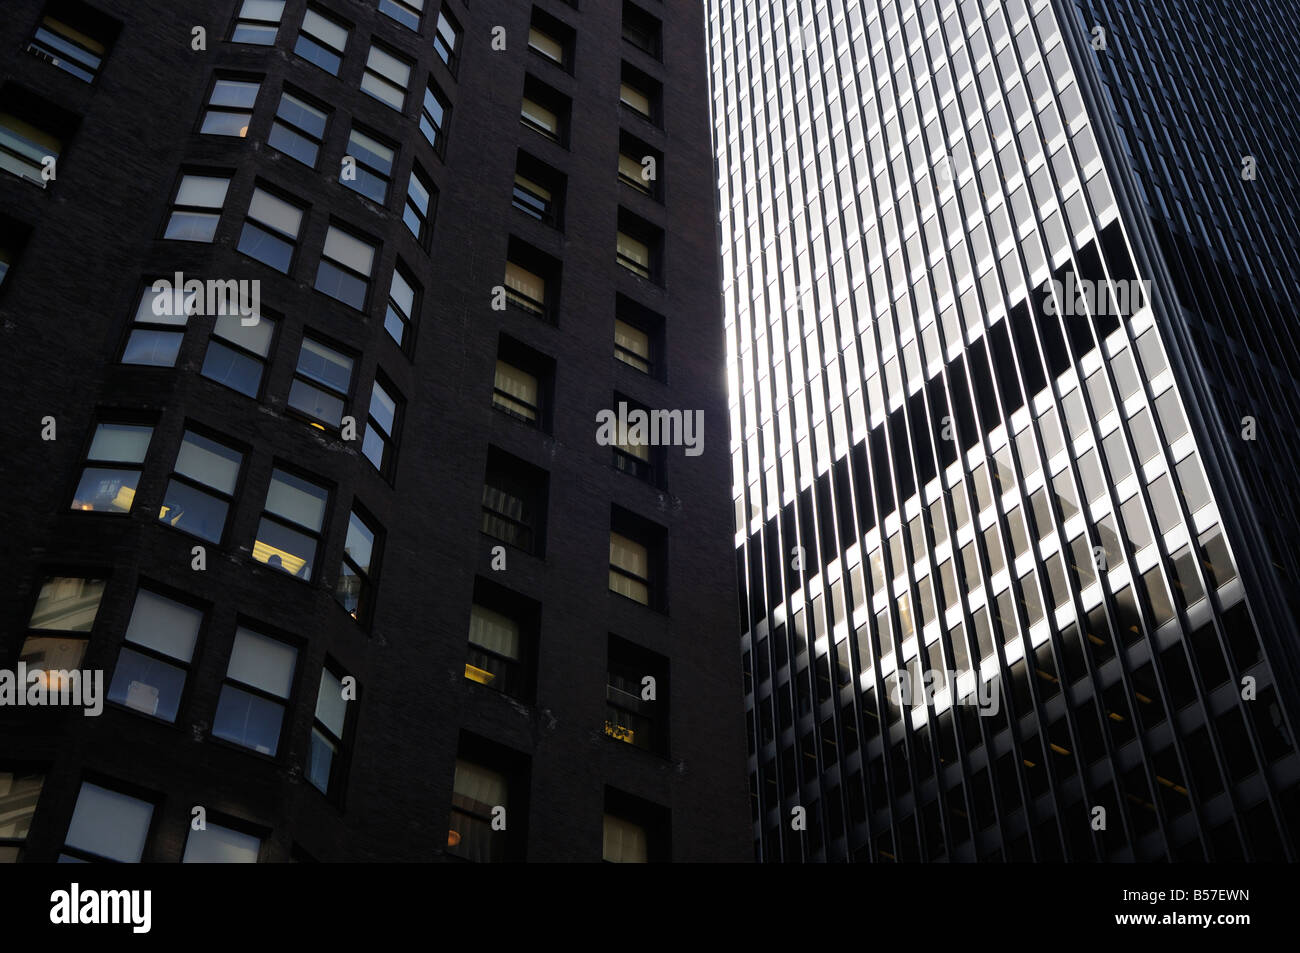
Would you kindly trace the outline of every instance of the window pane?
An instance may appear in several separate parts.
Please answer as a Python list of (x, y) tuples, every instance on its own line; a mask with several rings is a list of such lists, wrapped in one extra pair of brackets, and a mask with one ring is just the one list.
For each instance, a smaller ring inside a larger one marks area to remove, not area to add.
[(604, 817), (603, 860), (615, 863), (648, 863), (648, 842), (645, 830), (639, 826), (607, 813)]
[(336, 50), (341, 51), (345, 48), (347, 36), (347, 30), (322, 16), (314, 11), (308, 9), (303, 21), (303, 30), (311, 34)]
[(339, 679), (326, 669), (322, 671), (316, 708), (316, 718), (323, 724), (339, 739), (343, 736), (346, 718), (347, 701), (343, 697), (343, 686)]
[(87, 460), (135, 463), (143, 463), (151, 439), (152, 427), (120, 424), (99, 424), (87, 455)]
[(214, 737), (233, 742), (271, 756), (276, 754), (284, 708), (279, 704), (258, 696), (254, 696), (231, 685), (224, 685), (221, 691), (212, 731)]
[(173, 723), (177, 716), (186, 678), (185, 672), (178, 667), (124, 647), (119, 654), (108, 696), (110, 701)]
[(234, 493), (242, 458), (242, 454), (204, 436), (187, 431), (177, 457), (175, 471), (228, 495)]
[(558, 135), (559, 126), (558, 117), (555, 113), (541, 106), (530, 99), (524, 98), (522, 102), (521, 115), (526, 119), (539, 126), (553, 135)]
[(355, 271), (368, 276), (371, 272), (375, 250), (374, 246), (362, 241), (339, 229), (330, 227), (324, 246), (324, 255), (348, 267)]
[(91, 631), (106, 584), (103, 580), (86, 579), (71, 577), (53, 577), (44, 580), (28, 625), (30, 629), (52, 630), (72, 632), (87, 632)]
[(353, 364), (353, 359), (308, 337), (303, 338), (297, 369), (298, 373), (337, 391), (346, 393), (350, 387)]
[(260, 189), (255, 189), (250, 205), (248, 215), (259, 222), (277, 230), (292, 238), (297, 236), (302, 216), (301, 209)]
[(72, 502), (71, 509), (82, 511), (128, 513), (132, 507), (140, 472), (135, 470), (121, 470), (93, 467), (88, 467), (84, 469)]
[(261, 843), (260, 839), (213, 823), (208, 821), (205, 830), (190, 830), (182, 863), (256, 863)]
[(286, 699), (290, 693), (298, 649), (240, 626), (237, 630), (226, 677)]
[(88, 782), (83, 782), (65, 841), (65, 845), (108, 859), (130, 863), (140, 862), (153, 813), (153, 804), (109, 790)]
[(180, 333), (138, 329), (131, 332), (123, 352), (122, 363), (149, 366), (171, 367), (175, 365), (184, 335)]
[(273, 473), (265, 505), (266, 510), (312, 530), (320, 531), (329, 494), (325, 489), (277, 468)]
[(345, 553), (357, 566), (363, 572), (369, 573), (373, 553), (374, 533), (355, 513), (351, 513), (345, 544)]
[(127, 640), (184, 662), (191, 660), (203, 617), (201, 610), (169, 599), (141, 588), (138, 593), (125, 636)]
[(253, 557), (259, 561), (301, 579), (310, 581), (316, 549), (316, 541), (310, 536), (264, 517), (260, 522), (253, 548)]
[(520, 656), (520, 633), (518, 623), (506, 616), (476, 604), (471, 607), (469, 641), (475, 645), (511, 659), (519, 660)]
[(222, 208), (229, 184), (229, 178), (186, 175), (183, 179), (176, 198), (176, 205), (209, 208)]
[(173, 479), (168, 484), (160, 510), (159, 519), (171, 526), (213, 542), (220, 542), (223, 533), (228, 507), (227, 503), (205, 492)]

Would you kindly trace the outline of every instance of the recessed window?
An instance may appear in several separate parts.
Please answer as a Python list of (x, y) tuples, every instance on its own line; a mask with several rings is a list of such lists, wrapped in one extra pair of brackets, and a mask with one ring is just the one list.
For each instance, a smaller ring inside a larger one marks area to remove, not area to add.
[(328, 124), (328, 111), (311, 103), (304, 96), (286, 91), (282, 93), (268, 140), (270, 146), (314, 169), (317, 163), (320, 149)]
[(424, 0), (378, 0), (378, 10), (413, 31), (419, 32), (421, 19), (424, 11)]
[(241, 452), (193, 431), (186, 430), (159, 512), (159, 520), (170, 526), (214, 543), (220, 543), (224, 534), (228, 510), (236, 488), (243, 457)]
[(561, 145), (567, 145), (570, 108), (570, 100), (555, 90), (529, 76), (526, 80), (521, 103), (521, 123), (546, 138)]
[(456, 759), (448, 849), (450, 853), (473, 862), (499, 862), (505, 859), (505, 838), (492, 827), (494, 813), (501, 813), (496, 809), (508, 807), (508, 787), (505, 775), (466, 760)]
[(354, 364), (353, 358), (311, 337), (303, 336), (298, 361), (288, 398), (288, 406), (317, 422), (336, 429), (340, 427), (346, 404), (351, 394)]
[(646, 332), (620, 319), (615, 319), (615, 356), (621, 361), (645, 373), (651, 373), (653, 365), (650, 338)]
[(538, 417), (539, 387), (536, 377), (502, 360), (498, 360), (495, 368), (493, 402), (496, 407), (531, 423), (535, 423)]
[(656, 124), (660, 121), (659, 112), (659, 104), (661, 96), (661, 84), (636, 68), (624, 63), (620, 88), (620, 101), (622, 105), (646, 120)]
[(364, 311), (369, 290), (369, 284), (376, 253), (375, 246), (336, 226), (330, 226), (325, 242), (315, 284), (316, 289), (359, 311)]
[(369, 52), (360, 88), (365, 92), (399, 112), (403, 110), (412, 67), (409, 62), (373, 44)]
[[(663, 468), (663, 448), (649, 444), (649, 433), (641, 433), (634, 425), (624, 429), (616, 427), (615, 441), (611, 445), (614, 467), (621, 471), (653, 485), (659, 486)], [(621, 408), (626, 407), (627, 413), (640, 412), (646, 420), (651, 420), (649, 408), (621, 394), (615, 393), (612, 407), (622, 420)]]
[(493, 447), (489, 451), (482, 498), (482, 533), (539, 557), (545, 554), (545, 521), (548, 490), (548, 476), (544, 471)]
[(617, 360), (644, 373), (659, 379), (663, 379), (662, 342), (663, 318), (619, 293), (616, 297), (614, 329), (614, 355)]
[(558, 264), (555, 260), (512, 238), (509, 245), (504, 284), (507, 303), (543, 320), (552, 321), (553, 303), (557, 300)]
[(668, 701), (667, 659), (615, 636), (609, 636), (604, 734), (615, 739), (666, 756), (668, 749)]
[(412, 167), (403, 214), (403, 222), (422, 249), (428, 251), (432, 230), (432, 220), (437, 192), (431, 181), (417, 163)]
[(623, 267), (637, 276), (648, 280), (657, 281), (661, 272), (660, 260), (662, 245), (662, 234), (660, 230), (624, 210), (620, 210), (616, 246), (616, 260)]
[(669, 812), (664, 808), (607, 786), (605, 790), (604, 830), (602, 858), (607, 863), (644, 863), (663, 862), (670, 859), (670, 833)]
[(603, 837), (602, 860), (611, 863), (648, 863), (648, 838), (645, 828), (635, 823), (608, 813), (603, 815)]
[(82, 782), (60, 859), (84, 862), (93, 861), (112, 861), (137, 864), (142, 859), (153, 818), (154, 804), (90, 782)]
[(93, 82), (99, 72), (108, 48), (116, 38), (117, 24), (94, 9), (76, 0), (52, 0), (45, 6), (45, 11), (27, 48), (30, 53), (87, 83)]
[(381, 534), (374, 523), (355, 507), (350, 514), (342, 562), (335, 591), (335, 599), (352, 618), (364, 626), (368, 626), (373, 613), (377, 576), (379, 549)]
[(437, 154), (442, 155), (445, 149), (446, 129), (450, 114), (450, 105), (444, 95), (431, 80), (425, 91), (420, 122), (421, 132)]
[(41, 770), (9, 766), (0, 768), (0, 863), (15, 863), (21, 860), (24, 846), (43, 787), (45, 775)]
[(153, 427), (134, 424), (105, 422), (97, 424), (71, 506), (72, 510), (125, 514), (131, 511), (140, 475), (153, 433)]
[(393, 168), (396, 150), (354, 126), (350, 133), (347, 157), (355, 161), (355, 165), (344, 170), (340, 177), (340, 183), (382, 205), (386, 201)]
[(260, 88), (260, 81), (229, 78), (217, 78), (214, 82), (203, 117), (200, 132), (204, 134), (246, 138)]
[(176, 721), (204, 615), (203, 611), (141, 587), (137, 594), (109, 691), (109, 700), (138, 712), (172, 723)]
[(274, 342), (277, 322), (263, 314), (257, 316), (256, 323), (248, 325), (240, 315), (221, 315), (217, 317), (201, 370), (203, 376), (254, 399), (259, 399), (268, 358)]
[(552, 381), (554, 377), (554, 361), (503, 335), (499, 343), (498, 357), (494, 372), (493, 401), (494, 407), (522, 421), (548, 432), (550, 427), (548, 411)]
[(303, 216), (303, 209), (259, 187), (254, 189), (247, 215), (238, 244), (238, 250), (278, 271), (287, 274), (290, 269)]
[(121, 360), (125, 364), (164, 367), (174, 367), (182, 343), (189, 315), (197, 313), (200, 303), (197, 293), (169, 288), (155, 292), (151, 284), (142, 291)]
[(542, 223), (557, 228), (562, 227), (561, 216), (564, 195), (565, 177), (554, 169), (520, 150), (517, 154), (516, 170), (512, 201), (515, 208)]
[(448, 68), (453, 75), (456, 73), (459, 61), (460, 44), (462, 31), (459, 25), (446, 9), (445, 3), (439, 13), (433, 44), (435, 52)]
[(661, 58), (662, 24), (660, 20), (635, 4), (624, 0), (622, 12), (622, 33), (624, 40), (656, 59)]
[(231, 33), (231, 42), (268, 46), (274, 45), (285, 5), (284, 0), (243, 0)]
[(384, 325), (389, 336), (402, 350), (409, 350), (411, 341), (411, 330), (418, 303), (418, 286), (408, 274), (400, 262), (394, 269), (391, 279)]
[(344, 687), (344, 676), (337, 675), (328, 664), (322, 669), (313, 723), (307, 771), (307, 778), (318, 790), (330, 797), (337, 798), (343, 786), (345, 768), (347, 760), (345, 746), (355, 694)]
[(182, 863), (257, 863), (263, 841), (257, 836), (206, 820), (203, 830), (189, 829)]
[(349, 34), (348, 28), (312, 9), (307, 9), (295, 47), (295, 54), (333, 75), (338, 75)]
[(475, 584), (474, 601), (471, 607), (468, 638), (468, 654), (465, 670), (465, 678), (526, 701), (533, 695), (533, 662), (540, 609), (538, 605), (486, 580), (478, 579)]
[(172, 240), (210, 243), (214, 238), (230, 182), (230, 177), (188, 174), (181, 177), (163, 237)]
[(226, 674), (222, 685), (212, 728), (212, 736), (273, 757), (277, 754), (286, 704), (291, 694), (298, 653), (297, 648), (240, 625), (236, 632)]
[(253, 558), (273, 568), (305, 581), (311, 580), (320, 543), (329, 496), (328, 490), (311, 481), (276, 467), (272, 475), (252, 552)]
[(573, 65), (573, 49), (575, 33), (573, 29), (535, 5), (532, 10), (528, 40), (529, 51), (571, 73)]
[(662, 528), (615, 506), (612, 512), (610, 542), (609, 590), (651, 608), (659, 608), (663, 605), (662, 582), (662, 559), (666, 534)]
[[(92, 631), (106, 584), (104, 580), (64, 576), (44, 578), (28, 623), (28, 633), (20, 650), (20, 660), (30, 672), (69, 672), (78, 670), (86, 651), (88, 634)], [(45, 680), (48, 687), (56, 687), (57, 676), (47, 675)]]
[(625, 132), (620, 132), (618, 167), (620, 181), (639, 192), (658, 199), (660, 195), (660, 178), (663, 162), (663, 154), (642, 141)]
[(72, 138), (80, 118), (53, 103), (33, 94), (21, 87), (11, 84), (0, 90), (0, 169), (24, 179), (40, 188), (45, 188), (53, 181), (60, 157), (66, 144)]
[(392, 472), (397, 432), (404, 402), (393, 386), (384, 378), (377, 376), (373, 385), (362, 449), (365, 456), (382, 475), (389, 476)]

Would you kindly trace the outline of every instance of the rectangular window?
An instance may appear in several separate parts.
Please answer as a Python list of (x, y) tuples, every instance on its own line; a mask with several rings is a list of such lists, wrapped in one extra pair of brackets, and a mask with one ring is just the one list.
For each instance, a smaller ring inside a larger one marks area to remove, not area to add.
[[(660, 462), (661, 455), (659, 447), (652, 446), (644, 439), (639, 439), (629, 426), (624, 442), (618, 442), (620, 435), (615, 433), (615, 442), (611, 445), (614, 468), (646, 482), (657, 485), (661, 469)], [(621, 405), (626, 405), (628, 412), (639, 411), (646, 415), (646, 419), (650, 419), (650, 409), (615, 392), (612, 405), (616, 413)]]
[(571, 73), (573, 69), (573, 56), (575, 32), (571, 27), (534, 5), (532, 9), (528, 39), (528, 48), (535, 54), (566, 71)]
[(564, 48), (562, 43), (553, 36), (536, 26), (530, 26), (528, 37), (528, 43), (529, 49), (560, 66), (564, 67)]
[(653, 373), (653, 355), (650, 336), (647, 332), (621, 319), (615, 318), (614, 353), (618, 360), (647, 374)]
[(385, 144), (354, 126), (350, 133), (347, 156), (356, 162), (351, 168), (346, 167), (340, 177), (340, 183), (382, 205), (386, 201), (396, 153), (396, 149)]
[(187, 174), (182, 177), (174, 199), (163, 238), (173, 240), (212, 243), (230, 182), (229, 176), (214, 176)]
[[(69, 577), (45, 577), (27, 626), (28, 632), (20, 650), (20, 660), (30, 672), (77, 671), (86, 652), (88, 635), (92, 631), (106, 584), (104, 580)], [(45, 680), (48, 687), (56, 687), (57, 677), (47, 673)]]
[(287, 275), (290, 269), (304, 213), (302, 208), (259, 187), (254, 190), (238, 244), (238, 251)]
[(494, 406), (531, 423), (537, 424), (539, 412), (539, 385), (536, 377), (498, 358), (495, 371), (493, 401)]
[(225, 678), (222, 685), (212, 729), (213, 736), (272, 757), (277, 754), (286, 704), (291, 694), (298, 653), (297, 648), (239, 625), (236, 632)]
[[(614, 739), (660, 754), (667, 754), (667, 662), (663, 657), (611, 635), (608, 640), (605, 734)], [(652, 685), (653, 692), (646, 691)]]
[(154, 805), (150, 802), (115, 791), (87, 781), (82, 783), (60, 859), (83, 862), (106, 861), (137, 863), (142, 859), (153, 818)]
[(138, 590), (108, 695), (110, 701), (170, 723), (176, 721), (204, 615), (203, 611), (142, 588)]
[(560, 135), (560, 126), (558, 114), (526, 97), (522, 100), (521, 115), (522, 122), (554, 141), (559, 141)]
[(539, 557), (544, 556), (546, 503), (548, 478), (545, 472), (522, 460), (490, 447), (483, 489), (481, 530), (484, 534)]
[(620, 88), (620, 101), (622, 105), (646, 120), (657, 124), (659, 121), (658, 108), (660, 96), (660, 84), (642, 72), (624, 63)]
[(307, 776), (311, 784), (328, 797), (336, 798), (341, 792), (346, 761), (345, 746), (351, 703), (355, 698), (355, 690), (345, 689), (344, 678), (337, 675), (328, 665), (322, 669), (311, 736)]
[(661, 47), (662, 25), (660, 20), (633, 3), (624, 0), (622, 11), (622, 31), (623, 39), (642, 51), (657, 59), (661, 57)]
[(647, 546), (613, 531), (610, 540), (610, 557), (609, 586), (610, 590), (645, 605), (650, 605), (649, 560)]
[(285, 4), (283, 0), (243, 0), (230, 37), (231, 42), (268, 46), (274, 45)]
[(509, 303), (539, 317), (546, 317), (548, 311), (546, 295), (547, 291), (545, 278), (511, 261), (506, 264), (505, 282), (506, 296)]
[(326, 133), (328, 122), (328, 111), (314, 105), (298, 94), (291, 93), (286, 90), (282, 94), (268, 140), (270, 146), (314, 169), (317, 163), (321, 145)]
[[(610, 787), (605, 787), (603, 861), (613, 863), (647, 863), (668, 861), (670, 857), (670, 817), (667, 809)], [(793, 764), (789, 773), (793, 776)]]
[(403, 221), (412, 235), (423, 250), (428, 251), (432, 228), (432, 218), (436, 201), (437, 190), (417, 163), (412, 167), (403, 214)]
[(220, 543), (224, 534), (229, 507), (236, 489), (243, 458), (241, 452), (195, 432), (186, 430), (159, 512), (159, 520), (175, 528), (213, 543)]
[(602, 860), (611, 863), (648, 863), (648, 837), (644, 828), (628, 820), (606, 813), (603, 820), (603, 839)]
[(465, 668), (466, 678), (515, 698), (526, 700), (532, 698), (534, 677), (532, 666), (540, 609), (538, 604), (483, 579), (476, 579), (469, 623), (467, 662)]
[(198, 294), (170, 288), (155, 292), (152, 285), (142, 292), (121, 359), (121, 363), (147, 366), (174, 367), (183, 340), (188, 317), (196, 313), (200, 305)]
[(619, 146), (618, 171), (620, 181), (641, 193), (659, 198), (659, 182), (663, 159), (662, 153), (641, 140), (621, 131)]
[(57, 160), (63, 146), (61, 139), (11, 114), (0, 111), (0, 168), (43, 188), (48, 184), (43, 174), (47, 158)]
[(643, 278), (650, 279), (652, 275), (652, 268), (651, 251), (648, 244), (620, 230), (617, 234), (617, 262), (628, 270)]
[(619, 177), (622, 182), (646, 194), (651, 194), (650, 182), (642, 176), (645, 168), (639, 160), (620, 151), (619, 158)]
[(181, 863), (256, 863), (261, 849), (262, 839), (254, 835), (227, 827), (207, 820), (202, 830), (189, 830)]
[(411, 72), (412, 64), (373, 44), (367, 56), (367, 61), (360, 88), (365, 92), (399, 112), (403, 110)]
[(565, 177), (553, 168), (520, 150), (517, 154), (512, 204), (526, 215), (556, 229), (562, 227), (561, 215), (565, 188)]
[(372, 616), (377, 577), (380, 534), (369, 520), (355, 508), (350, 512), (342, 563), (335, 592), (335, 599), (353, 619), (367, 627)]
[(9, 766), (0, 769), (0, 863), (15, 863), (21, 860), (24, 846), (44, 783), (44, 774), (34, 770)]
[(409, 350), (411, 339), (411, 330), (417, 307), (418, 297), (418, 287), (413, 279), (409, 278), (405, 268), (399, 263), (394, 269), (391, 280), (384, 326), (391, 339), (403, 350)]
[(419, 31), (424, 8), (424, 0), (378, 0), (378, 10), (413, 31)]
[(364, 455), (382, 475), (391, 477), (397, 432), (404, 403), (393, 386), (378, 376), (373, 384), (365, 434), (362, 447)]
[(217, 78), (214, 82), (203, 117), (200, 132), (204, 134), (246, 138), (260, 88), (260, 81), (225, 78)]
[(439, 14), (434, 39), (434, 50), (454, 76), (458, 68), (461, 31), (460, 26), (448, 12), (444, 5)]
[(376, 252), (375, 246), (336, 226), (331, 225), (327, 234), (315, 282), (316, 289), (359, 311), (365, 310), (370, 280)]
[(154, 429), (149, 426), (106, 422), (97, 425), (71, 506), (72, 510), (125, 514), (131, 511), (137, 486)]
[(46, 11), (26, 49), (32, 54), (87, 83), (93, 82), (101, 67), (109, 46), (115, 38), (116, 30), (113, 22), (79, 1), (53, 0), (45, 7)]
[(450, 113), (450, 107), (446, 98), (431, 81), (425, 91), (420, 122), (420, 128), (427, 141), (437, 154), (442, 155), (445, 149), (446, 129)]
[(312, 580), (316, 556), (322, 535), (329, 494), (326, 488), (276, 467), (272, 475), (252, 552), (254, 559), (304, 581)]
[(338, 76), (350, 29), (312, 9), (307, 9), (295, 47), (296, 54), (329, 73)]
[(506, 775), (458, 757), (455, 767), (448, 847), (449, 852), (471, 862), (500, 862), (506, 859), (506, 836), (504, 831), (495, 831), (492, 825), (495, 809), (508, 807), (508, 788)]
[(247, 326), (239, 315), (217, 316), (201, 370), (202, 375), (249, 397), (256, 399), (260, 397), (263, 377), (275, 336), (276, 321), (263, 314), (257, 316), (257, 322)]

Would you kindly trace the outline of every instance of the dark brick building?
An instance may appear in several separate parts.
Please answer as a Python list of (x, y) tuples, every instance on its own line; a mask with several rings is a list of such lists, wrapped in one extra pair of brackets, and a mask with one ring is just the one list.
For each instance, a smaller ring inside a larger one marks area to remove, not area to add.
[[(0, 338), (11, 363), (5, 378), (5, 588), (0, 594), (0, 669), (11, 671), (103, 671), (106, 703), (98, 718), (60, 707), (0, 706), (0, 859), (320, 859), (735, 860), (749, 856), (730, 524), (723, 361), (703, 13), (696, 0), (473, 0), (222, 0), (211, 2), (10, 0), (0, 27)], [(595, 440), (598, 412), (627, 406), (704, 413), (704, 448), (609, 446)], [(259, 281), (259, 318), (215, 314), (151, 286), (180, 272), (188, 281)]]

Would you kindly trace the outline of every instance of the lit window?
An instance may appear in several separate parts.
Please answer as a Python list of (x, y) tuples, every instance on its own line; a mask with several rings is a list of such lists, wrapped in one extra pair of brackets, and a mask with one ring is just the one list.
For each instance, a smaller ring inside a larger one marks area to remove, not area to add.
[(276, 322), (264, 315), (259, 315), (256, 324), (246, 325), (239, 315), (221, 315), (217, 317), (201, 370), (202, 375), (254, 399), (259, 398), (263, 376), (274, 338)]
[(513, 696), (519, 696), (522, 688), (522, 642), (521, 627), (518, 621), (502, 613), (476, 603), (472, 605), (468, 638), (469, 648), (465, 672), (466, 678)]
[(648, 839), (645, 829), (631, 822), (610, 814), (605, 814), (603, 824), (603, 861), (614, 863), (648, 863)]
[(229, 177), (194, 175), (183, 175), (177, 191), (164, 235), (164, 239), (210, 243), (214, 237), (230, 182)]
[(454, 75), (458, 65), (461, 28), (446, 10), (444, 4), (444, 9), (440, 10), (434, 38), (434, 49), (439, 57)]
[(610, 590), (645, 605), (650, 605), (649, 556), (646, 546), (619, 533), (611, 532), (609, 582)]
[(213, 736), (273, 757), (277, 754), (286, 703), (291, 693), (298, 652), (296, 648), (241, 626), (236, 633), (212, 728)]
[(381, 474), (391, 474), (396, 430), (398, 423), (401, 401), (395, 395), (396, 391), (377, 378), (372, 389), (366, 432), (363, 441), (363, 453)]
[(540, 317), (546, 317), (548, 310), (546, 300), (546, 282), (544, 278), (512, 262), (507, 262), (505, 278), (506, 297), (509, 303)]
[(554, 214), (552, 193), (543, 186), (516, 172), (513, 199), (514, 206), (535, 219), (549, 224)]
[(473, 862), (499, 862), (505, 859), (507, 846), (504, 832), (494, 831), (492, 824), (495, 808), (507, 808), (508, 785), (504, 775), (474, 763), (458, 758), (455, 767), (448, 852)]
[(522, 101), (521, 108), (521, 122), (550, 139), (556, 142), (560, 141), (561, 135), (560, 119), (556, 112), (525, 96)]
[(652, 194), (651, 184), (645, 174), (646, 168), (639, 159), (620, 152), (619, 157), (619, 177), (621, 181), (642, 192)]
[(274, 45), (285, 4), (283, 0), (244, 0), (236, 20), (231, 36), (231, 42), (268, 46)]
[[(612, 445), (613, 461), (615, 468), (647, 482), (655, 483), (656, 479), (656, 454), (648, 442), (632, 439), (630, 427), (626, 442), (616, 442)], [(619, 394), (614, 394), (613, 407), (625, 404), (632, 410), (644, 412), (649, 420), (649, 410)]]
[(328, 113), (298, 96), (285, 91), (282, 95), (268, 140), (269, 145), (314, 169), (316, 165), (321, 145), (325, 135), (328, 122)]
[(191, 431), (186, 431), (159, 511), (159, 520), (170, 526), (214, 543), (220, 543), (223, 537), (230, 503), (236, 488), (243, 457), (242, 453), (216, 441)]
[(260, 86), (260, 82), (219, 78), (215, 82), (208, 101), (200, 131), (204, 134), (228, 136), (243, 138), (247, 136)]
[(512, 199), (514, 207), (530, 217), (552, 227), (561, 228), (561, 208), (565, 184), (565, 177), (549, 166), (521, 151), (517, 153), (515, 180)]
[(421, 131), (432, 148), (440, 155), (445, 150), (446, 128), (450, 107), (445, 97), (431, 82), (425, 91), (420, 122)]
[(377, 46), (372, 46), (369, 52), (360, 88), (365, 92), (399, 112), (403, 109), (411, 71), (411, 65)]
[(648, 120), (653, 120), (650, 96), (625, 79), (620, 85), (620, 102)]
[(349, 136), (348, 156), (356, 161), (354, 167), (340, 176), (340, 181), (344, 186), (360, 193), (380, 204), (386, 201), (395, 155), (395, 150), (354, 127)]
[[(604, 733), (610, 738), (664, 755), (667, 750), (667, 713), (659, 693), (667, 691), (667, 669), (666, 660), (631, 643), (611, 635), (608, 640), (608, 658)], [(657, 686), (653, 698), (645, 698), (647, 678)]]
[(564, 47), (561, 42), (542, 30), (535, 26), (531, 26), (528, 35), (528, 45), (530, 49), (559, 65), (564, 66)]
[(357, 621), (363, 625), (368, 625), (373, 609), (374, 594), (377, 583), (376, 575), (378, 551), (377, 532), (355, 508), (350, 513), (343, 558), (335, 593), (336, 601)]
[(28, 770), (6, 768), (0, 770), (0, 863), (14, 863), (20, 860), (31, 823), (44, 784), (44, 775)]
[[(107, 51), (107, 44), (112, 38), (111, 26), (106, 22), (96, 22), (90, 18), (98, 16), (95, 11), (81, 5), (58, 4), (58, 18), (50, 15), (43, 16), (26, 50), (31, 53), (85, 82), (92, 82), (98, 74)], [(46, 9), (57, 5), (51, 3)]]
[(394, 268), (391, 280), (384, 326), (391, 339), (401, 348), (405, 349), (409, 347), (410, 331), (415, 314), (417, 296), (415, 283), (406, 274), (400, 265)]
[(304, 581), (310, 581), (315, 567), (315, 559), (322, 534), (329, 493), (325, 488), (276, 467), (273, 471), (252, 554), (254, 559)]
[(335, 226), (331, 226), (327, 234), (315, 282), (316, 289), (359, 311), (364, 310), (369, 289), (369, 282), (376, 252), (375, 246)]
[(295, 47), (295, 53), (309, 62), (334, 75), (338, 74), (348, 37), (347, 28), (309, 8), (305, 15)]
[(343, 680), (327, 667), (322, 669), (311, 737), (307, 774), (308, 780), (319, 790), (328, 796), (336, 795), (342, 785), (342, 770), (346, 760), (344, 756), (344, 742), (350, 707), (350, 697), (346, 695)]
[(0, 112), (0, 167), (45, 189), (47, 182), (43, 175), (47, 160), (57, 160), (63, 146), (61, 139), (9, 113)]
[(188, 317), (197, 312), (200, 302), (196, 293), (173, 289), (154, 292), (151, 285), (142, 292), (121, 359), (121, 363), (163, 367), (174, 367), (183, 339)]
[(65, 839), (60, 861), (109, 861), (137, 863), (142, 859), (153, 817), (154, 804), (89, 782), (82, 782), (71, 822)]
[(496, 364), (494, 383), (493, 404), (500, 409), (535, 424), (539, 422), (539, 383), (536, 377), (502, 360), (498, 360)]
[(424, 8), (424, 0), (379, 0), (378, 7), (379, 11), (412, 30), (418, 32)]
[(138, 591), (108, 695), (110, 701), (171, 723), (176, 720), (204, 614), (201, 610), (178, 602), (142, 588)]
[(614, 351), (616, 359), (647, 374), (652, 373), (653, 363), (650, 337), (648, 333), (620, 319), (615, 318)]
[(303, 209), (286, 201), (259, 187), (255, 188), (238, 244), (239, 251), (283, 273), (289, 272), (303, 215)]
[[(87, 648), (87, 636), (92, 631), (106, 584), (104, 580), (69, 577), (46, 577), (43, 582), (27, 626), (28, 632), (20, 650), (20, 660), (30, 672), (70, 672), (78, 670)], [(56, 676), (46, 676), (46, 685), (53, 688)]]
[(617, 260), (620, 265), (643, 278), (650, 279), (652, 275), (650, 248), (647, 244), (619, 230), (617, 234)]
[(431, 221), (436, 190), (419, 166), (414, 165), (408, 183), (408, 190), (403, 215), (403, 222), (422, 249), (428, 250), (431, 233)]
[(256, 863), (261, 849), (261, 838), (207, 820), (202, 830), (190, 829), (181, 863)]
[(72, 510), (125, 514), (131, 511), (137, 486), (153, 432), (153, 427), (120, 423), (99, 423), (96, 428), (71, 506)]

